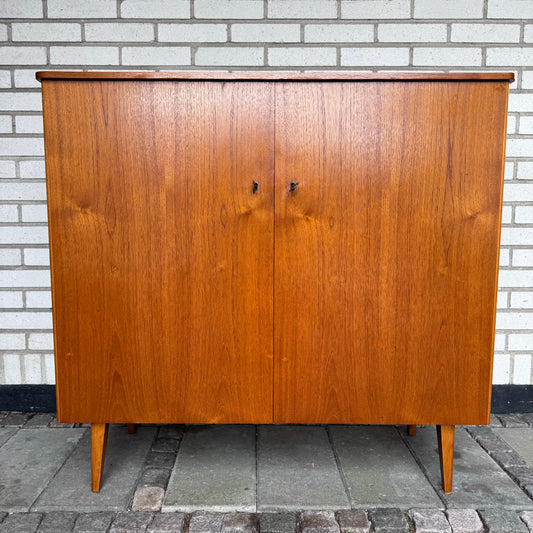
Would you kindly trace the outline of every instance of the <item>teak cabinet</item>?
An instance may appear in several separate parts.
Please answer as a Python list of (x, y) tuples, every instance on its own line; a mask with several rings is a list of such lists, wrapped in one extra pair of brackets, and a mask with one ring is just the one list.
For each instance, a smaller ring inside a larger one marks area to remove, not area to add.
[(286, 73), (88, 73), (42, 72), (50, 238), (59, 421), (92, 423), (93, 445), (93, 490), (99, 490), (108, 423), (303, 423), (376, 424), (437, 425), (445, 491), (451, 491), (454, 424), (486, 424), (489, 418), (508, 86), (513, 74), (491, 73), (294, 74)]

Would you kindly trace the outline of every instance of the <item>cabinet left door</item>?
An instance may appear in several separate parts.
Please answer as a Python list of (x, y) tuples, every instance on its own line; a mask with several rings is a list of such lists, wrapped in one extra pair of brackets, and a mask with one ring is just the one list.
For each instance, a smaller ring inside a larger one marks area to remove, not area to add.
[(272, 423), (272, 388), (274, 155), (273, 88), (269, 83), (190, 81), (44, 80), (43, 87), (56, 364), (59, 419), (66, 422), (101, 422)]

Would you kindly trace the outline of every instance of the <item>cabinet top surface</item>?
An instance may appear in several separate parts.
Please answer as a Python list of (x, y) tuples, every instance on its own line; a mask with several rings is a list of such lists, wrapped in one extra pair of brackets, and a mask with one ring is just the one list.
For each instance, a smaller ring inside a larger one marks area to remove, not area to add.
[(251, 72), (202, 72), (198, 71), (186, 72), (130, 72), (126, 71), (104, 72), (38, 71), (35, 76), (39, 80), (55, 79), (60, 80), (214, 80), (225, 80), (229, 81), (242, 80), (273, 81), (277, 80), (314, 81), (450, 81), (482, 81), (497, 80), (514, 81), (514, 72), (454, 72), (450, 73), (436, 72), (315, 72), (304, 73), (296, 72), (255, 71)]

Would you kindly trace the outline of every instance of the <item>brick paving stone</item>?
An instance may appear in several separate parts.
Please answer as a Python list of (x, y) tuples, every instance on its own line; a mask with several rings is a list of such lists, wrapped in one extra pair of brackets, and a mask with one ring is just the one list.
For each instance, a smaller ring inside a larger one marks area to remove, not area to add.
[(417, 533), (451, 533), (451, 528), (447, 519), (443, 512), (437, 509), (409, 509), (409, 514), (414, 524)]
[(152, 486), (138, 488), (135, 492), (132, 505), (133, 511), (158, 511), (161, 509), (163, 498), (165, 493), (164, 488)]
[(199, 511), (192, 514), (189, 524), (189, 533), (220, 533), (222, 527), (224, 515), (220, 513), (207, 512), (203, 511)]
[(139, 483), (139, 487), (148, 486), (152, 486), (157, 487), (166, 488), (171, 473), (171, 469), (151, 468), (146, 468), (142, 473)]
[(0, 533), (34, 533), (37, 529), (42, 518), (42, 513), (12, 513), (6, 517), (0, 525)]
[(497, 435), (488, 427), (474, 427), (472, 428), (468, 428), (468, 431), (475, 440), (487, 451), (512, 451), (512, 447)]
[(502, 424), (500, 420), (496, 415), (492, 414), (490, 416), (490, 426), (493, 427), (502, 427)]
[(174, 465), (176, 455), (175, 453), (161, 452), (153, 452), (153, 451), (148, 454), (146, 461), (145, 466), (149, 467), (160, 468), (165, 468), (172, 469)]
[(172, 424), (162, 425), (159, 430), (158, 438), (167, 438), (176, 439), (180, 440), (183, 436), (184, 432), (184, 426), (180, 425)]
[(176, 439), (166, 438), (157, 438), (152, 446), (152, 451), (162, 453), (160, 452), (165, 452), (176, 453), (179, 447), (180, 441)]
[(403, 512), (397, 508), (383, 508), (381, 509), (376, 509), (369, 512), (370, 518), (374, 526), (375, 533), (408, 533), (410, 529), (408, 522)]
[(454, 533), (483, 533), (484, 527), (478, 514), (474, 509), (447, 509), (448, 520)]
[(488, 533), (528, 533), (528, 529), (517, 512), (507, 510), (500, 508), (492, 508), (479, 511), (482, 519), (487, 529)]
[(146, 512), (119, 512), (116, 516), (109, 530), (109, 533), (133, 533), (131, 532), (140, 533), (145, 532), (148, 526), (153, 521), (153, 514)]
[(497, 450), (489, 452), (491, 457), (499, 464), (505, 468), (513, 466), (527, 467), (528, 465), (526, 461), (514, 450), (508, 451), (503, 451)]
[(533, 484), (529, 485), (525, 485), (523, 488), (525, 492), (526, 492), (529, 497), (529, 498), (533, 499)]
[(368, 533), (371, 525), (366, 513), (362, 510), (342, 510), (337, 512), (337, 520), (340, 527), (341, 533)]
[(503, 427), (509, 428), (528, 427), (528, 422), (522, 418), (520, 414), (504, 414), (502, 415), (498, 415), (502, 423)]
[(521, 416), (523, 420), (527, 423), (529, 427), (533, 427), (533, 413), (522, 413)]
[(29, 418), (25, 424), (23, 428), (34, 428), (47, 427), (54, 418), (53, 414), (47, 413), (38, 413)]
[(43, 518), (38, 529), (38, 533), (47, 533), (70, 532), (73, 530), (76, 519), (78, 515), (76, 512), (68, 512), (58, 511), (47, 513)]
[(505, 469), (511, 477), (522, 487), (528, 485), (533, 485), (533, 467), (529, 466), (510, 466)]
[(185, 520), (185, 513), (166, 513), (156, 514), (151, 524), (148, 526), (147, 533), (182, 533), (183, 531)]
[(51, 421), (49, 425), (49, 427), (54, 428), (71, 428), (75, 427), (76, 424), (72, 423), (62, 423), (58, 422), (56, 417), (54, 417)]
[(533, 531), (533, 511), (523, 511), (520, 515), (520, 516), (523, 521), (527, 526), (529, 528), (530, 532)]
[(296, 517), (295, 513), (285, 513), (264, 513), (260, 515), (259, 520), (260, 529), (261, 533), (294, 533), (296, 528)]
[(22, 427), (28, 420), (31, 414), (28, 413), (8, 413), (6, 417), (4, 417), (2, 421), (2, 425), (7, 427), (8, 426)]
[(74, 531), (76, 533), (101, 533), (107, 531), (115, 515), (115, 512), (96, 512), (92, 513), (79, 514), (75, 524)]
[(250, 513), (229, 513), (224, 515), (222, 527), (222, 533), (255, 533), (259, 532), (258, 525), (257, 515)]
[(301, 516), (301, 525), (302, 533), (338, 533), (340, 530), (339, 525), (336, 521), (333, 511), (304, 511)]

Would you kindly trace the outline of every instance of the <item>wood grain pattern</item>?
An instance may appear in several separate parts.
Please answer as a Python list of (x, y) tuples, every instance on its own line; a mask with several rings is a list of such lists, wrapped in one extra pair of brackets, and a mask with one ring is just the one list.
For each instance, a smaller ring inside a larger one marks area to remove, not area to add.
[[(130, 83), (107, 81), (43, 81), (56, 360), (58, 379), (58, 408), (60, 421), (101, 423), (108, 422), (272, 423), (273, 167), (274, 163), (273, 90), (270, 85), (210, 83)], [(252, 180), (259, 182), (257, 194), (252, 193)]]
[[(275, 322), (275, 408), (274, 421), (285, 423), (487, 424), (489, 411), (502, 182), (503, 153), (508, 83), (504, 82), (334, 83), (287, 83), (276, 83)], [(290, 181), (300, 182), (296, 192), (289, 192)]]
[(451, 425), (437, 425), (437, 434), (442, 484), (443, 489), (445, 493), (452, 493), (453, 475), (453, 462), (454, 448), (455, 426)]
[(275, 71), (271, 72), (260, 71), (254, 72), (243, 72), (237, 71), (229, 73), (221, 72), (204, 72), (200, 71), (182, 72), (139, 72), (117, 71), (113, 72), (45, 71), (40, 71), (36, 73), (37, 80), (52, 79), (68, 79), (103, 80), (107, 79), (126, 80), (231, 80), (322, 80), (326, 81), (339, 80), (365, 81), (380, 80), (386, 81), (397, 80), (412, 80), (417, 81), (426, 80), (459, 80), (501, 80), (514, 81), (514, 73), (510, 72), (505, 73), (499, 72), (455, 72), (451, 73), (433, 72), (357, 72), (341, 71), (313, 72), (308, 73)]
[(101, 482), (105, 459), (105, 454), (107, 445), (109, 426), (107, 423), (93, 423), (91, 426), (91, 487), (93, 492), (99, 492), (100, 490)]

